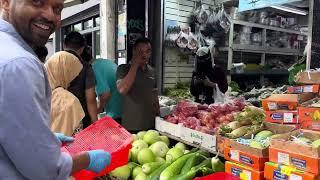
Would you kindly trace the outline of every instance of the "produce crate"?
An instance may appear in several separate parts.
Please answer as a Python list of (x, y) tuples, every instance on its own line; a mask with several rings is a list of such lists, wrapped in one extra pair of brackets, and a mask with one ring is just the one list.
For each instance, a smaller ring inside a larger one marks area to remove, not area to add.
[(304, 152), (299, 153), (295, 153), (284, 150), (282, 150), (274, 148), (269, 148), (269, 155), (270, 153), (269, 161), (285, 165), (294, 167), (300, 170), (304, 171), (318, 175), (320, 170), (320, 158), (316, 158), (308, 156), (302, 155), (300, 155)]
[(228, 161), (226, 161), (225, 166), (225, 172), (235, 176), (240, 177), (240, 179), (245, 180), (264, 180), (264, 172), (262, 171), (258, 171), (246, 166), (239, 164)]
[(217, 172), (219, 173), (215, 173), (207, 176), (194, 178), (194, 180), (214, 180), (212, 179), (221, 180), (239, 180), (239, 177), (238, 177), (228, 174), (224, 172)]
[(180, 124), (174, 124), (166, 121), (162, 118), (160, 117), (156, 117), (155, 122), (155, 127), (157, 131), (158, 129), (158, 131), (166, 133), (176, 137), (181, 137), (181, 131), (182, 125)]
[(298, 106), (298, 105), (315, 97), (315, 94), (313, 93), (304, 93), (302, 94), (274, 94), (267, 98), (262, 100), (262, 106), (265, 111), (284, 110), (291, 110), (289, 111), (296, 110)]
[(62, 151), (66, 152), (72, 155), (77, 154), (81, 152), (86, 151), (101, 149), (106, 151), (111, 154), (111, 161), (108, 167), (98, 174), (88, 170), (82, 170), (72, 175), (77, 180), (90, 180), (104, 175), (116, 168), (124, 165), (128, 163), (129, 153), (133, 139), (131, 134), (115, 121), (108, 117), (104, 117), (91, 125), (87, 128), (75, 135), (73, 142), (62, 147)]
[(319, 139), (320, 139), (320, 132), (313, 131), (307, 130), (297, 130), (290, 133), (284, 134), (274, 138), (271, 140), (271, 144), (269, 150), (269, 161), (277, 163), (292, 166), (304, 171), (315, 174), (319, 174), (320, 168), (320, 148), (314, 148), (309, 145), (300, 144), (290, 141), (291, 136), (296, 136), (303, 133), (305, 137), (313, 141)]
[(320, 84), (320, 72), (318, 71), (307, 71), (299, 73), (298, 73), (296, 78), (296, 82), (302, 84)]
[(320, 98), (315, 98), (315, 99), (308, 101), (300, 105), (300, 107), (298, 107), (298, 112), (300, 123), (301, 121), (302, 128), (307, 129), (313, 130), (320, 131), (320, 108), (314, 107), (310, 107), (313, 101), (320, 101)]
[(217, 138), (217, 151), (223, 154), (224, 154), (224, 151), (227, 146), (227, 148), (230, 147), (230, 141), (232, 140), (228, 139), (230, 138), (224, 137), (218, 134), (216, 140)]
[(286, 124), (284, 123), (291, 124), (298, 124), (299, 122), (298, 115), (298, 111), (288, 111), (280, 110), (278, 111), (266, 111), (266, 121), (272, 123), (277, 123)]
[(298, 170), (295, 168), (287, 166), (281, 165), (275, 163), (269, 162), (268, 161), (265, 165), (264, 176), (267, 180), (275, 180), (273, 179), (280, 180), (319, 180), (319, 176), (315, 175), (316, 174), (309, 173), (302, 171)]
[(318, 93), (319, 91), (319, 85), (306, 85), (304, 86), (292, 86), (288, 87), (287, 92), (288, 90), (288, 93), (294, 94), (309, 93)]
[(191, 129), (181, 126), (181, 139), (196, 145), (198, 145), (209, 150), (213, 152), (216, 152), (217, 149), (216, 144), (217, 146), (216, 139), (216, 135), (211, 135), (207, 134)]

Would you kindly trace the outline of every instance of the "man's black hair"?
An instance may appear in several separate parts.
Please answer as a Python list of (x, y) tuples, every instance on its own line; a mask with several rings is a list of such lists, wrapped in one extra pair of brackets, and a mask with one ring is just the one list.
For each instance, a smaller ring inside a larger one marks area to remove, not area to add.
[(142, 38), (138, 38), (135, 42), (133, 46), (134, 50), (139, 44), (151, 44), (151, 40), (145, 37), (140, 37)]
[(82, 60), (86, 61), (87, 62), (91, 62), (89, 61), (93, 60), (92, 49), (92, 47), (88, 46), (87, 45), (84, 49), (82, 54), (81, 55)]
[(86, 46), (86, 41), (84, 37), (78, 32), (74, 31), (67, 34), (67, 35), (64, 40), (64, 43), (67, 49), (68, 48), (73, 50), (77, 50), (76, 51), (80, 49), (81, 48)]
[(40, 47), (36, 47), (34, 50), (34, 51), (38, 57), (41, 62), (43, 62), (46, 58), (48, 54), (48, 50), (47, 50), (46, 46), (38, 46)]

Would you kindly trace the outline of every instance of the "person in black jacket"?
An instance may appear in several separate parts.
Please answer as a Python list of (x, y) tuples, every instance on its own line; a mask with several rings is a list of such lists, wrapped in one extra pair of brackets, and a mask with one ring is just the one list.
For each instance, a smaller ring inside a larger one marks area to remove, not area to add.
[[(212, 60), (210, 49), (207, 47), (202, 47), (197, 50), (196, 56), (196, 66), (192, 76), (191, 85), (190, 90), (192, 95), (195, 96), (195, 101), (199, 103), (206, 104), (211, 104), (215, 102), (213, 96), (217, 86), (221, 92), (224, 93), (227, 91), (228, 87), (227, 78), (226, 74), (223, 69), (214, 63), (214, 60)], [(212, 54), (216, 57), (216, 52)], [(215, 48), (212, 49), (215, 50)]]

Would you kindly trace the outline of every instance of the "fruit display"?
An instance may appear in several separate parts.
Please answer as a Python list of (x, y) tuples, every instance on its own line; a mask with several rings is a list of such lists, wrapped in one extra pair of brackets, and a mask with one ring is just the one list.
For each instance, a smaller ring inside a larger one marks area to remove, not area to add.
[(130, 162), (128, 164), (118, 168), (109, 173), (109, 177), (114, 179), (125, 180), (131, 179), (136, 180), (184, 180), (190, 180), (196, 177), (206, 176), (215, 172), (224, 172), (224, 164), (218, 157), (218, 155), (212, 157), (207, 153), (196, 148), (189, 150), (187, 146), (180, 142), (169, 148), (170, 140), (165, 136), (161, 136), (156, 130), (151, 130), (147, 131), (143, 131), (133, 135), (134, 141), (132, 144), (132, 148), (129, 155)]
[(186, 100), (180, 101), (177, 105), (175, 109), (170, 115), (166, 117), (166, 121), (176, 124), (181, 124), (185, 127), (209, 134), (215, 134), (216, 128), (220, 126), (220, 124), (226, 124), (234, 120), (234, 115), (238, 112), (242, 111), (246, 105), (243, 99), (237, 98), (223, 104), (217, 104), (219, 103), (208, 105), (203, 105), (190, 101)]

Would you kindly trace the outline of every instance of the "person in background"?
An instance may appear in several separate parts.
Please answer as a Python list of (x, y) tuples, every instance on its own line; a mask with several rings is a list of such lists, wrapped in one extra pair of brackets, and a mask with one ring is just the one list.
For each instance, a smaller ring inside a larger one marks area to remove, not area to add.
[(117, 84), (116, 83), (117, 79), (116, 76), (116, 72), (118, 67), (113, 61), (105, 59), (97, 59), (92, 63), (93, 68), (96, 78), (96, 92), (99, 99), (98, 108), (98, 112), (101, 113), (105, 112), (107, 116), (111, 117), (119, 123), (121, 124), (122, 104), (122, 97), (117, 88)]
[(60, 51), (51, 56), (45, 64), (45, 68), (46, 68), (50, 85), (52, 90), (51, 111), (51, 120), (50, 127), (53, 132), (62, 133), (68, 136), (72, 136), (74, 132), (79, 126), (81, 121), (85, 115), (81, 105), (78, 99), (71, 93), (67, 90), (69, 86), (71, 81), (80, 73), (83, 67), (81, 63), (78, 58), (70, 53), (64, 51)]
[(64, 4), (64, 0), (49, 0), (41, 1), (19, 0), (0, 0), (0, 91), (0, 179), (5, 180), (20, 180), (24, 179), (37, 180), (60, 180), (67, 179), (73, 173), (85, 169), (99, 173), (110, 163), (110, 154), (102, 150), (97, 150), (85, 152), (72, 156), (61, 151), (61, 142), (72, 140), (72, 138), (61, 135), (52, 133), (48, 126), (50, 122), (51, 89), (48, 80), (45, 68), (38, 58), (33, 49), (37, 47), (45, 45), (50, 35), (58, 29), (61, 23), (61, 13)]
[[(196, 55), (196, 70), (193, 72), (192, 77), (190, 89), (191, 94), (195, 97), (195, 101), (199, 103), (211, 104), (215, 102), (213, 96), (217, 86), (221, 92), (224, 93), (226, 92), (228, 88), (227, 77), (223, 69), (215, 63), (214, 59), (212, 59), (211, 55), (210, 48), (206, 47), (202, 47), (197, 50)], [(217, 50), (214, 46), (213, 51), (213, 56), (217, 58)]]
[(117, 87), (120, 93), (124, 98), (123, 104), (122, 123), (123, 126), (130, 131), (135, 132), (141, 130), (154, 129), (155, 116), (159, 113), (159, 108), (158, 95), (156, 85), (155, 73), (152, 67), (148, 64), (151, 56), (152, 50), (151, 43), (149, 39), (145, 38), (140, 38), (135, 41), (133, 48), (133, 56), (130, 64), (124, 64), (118, 67), (117, 74)]
[(92, 64), (94, 60), (92, 53), (92, 47), (87, 45), (84, 49), (81, 55), (82, 60), (92, 65)]
[(92, 67), (89, 63), (84, 61), (81, 57), (81, 55), (86, 46), (86, 43), (84, 37), (80, 33), (76, 32), (70, 32), (66, 37), (64, 41), (64, 50), (76, 56), (82, 64), (83, 68), (78, 76), (71, 82), (69, 88), (68, 86), (68, 91), (75, 95), (79, 100), (85, 113), (85, 118), (82, 120), (83, 126), (84, 129), (97, 120), (97, 105), (95, 89), (96, 82), (95, 81), (95, 76)]
[(45, 63), (47, 55), (48, 55), (48, 50), (46, 46), (39, 46), (41, 47), (36, 47), (34, 50), (39, 59), (42, 63)]

